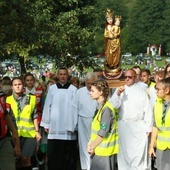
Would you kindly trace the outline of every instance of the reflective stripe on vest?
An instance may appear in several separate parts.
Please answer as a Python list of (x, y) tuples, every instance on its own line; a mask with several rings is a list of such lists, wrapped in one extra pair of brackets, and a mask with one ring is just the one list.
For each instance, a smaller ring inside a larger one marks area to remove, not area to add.
[(170, 120), (169, 122), (170, 118), (170, 110), (169, 108), (166, 114), (165, 120), (165, 124), (162, 125), (162, 118), (163, 106), (162, 101), (161, 99), (157, 99), (157, 100), (154, 107), (154, 113), (156, 126), (158, 129), (157, 144), (157, 148), (161, 150), (164, 150), (168, 148), (170, 149)]
[(156, 127), (161, 131), (170, 131), (170, 127)]
[(91, 141), (95, 141), (98, 135), (98, 130), (99, 132), (100, 128), (101, 117), (103, 109), (107, 108), (107, 107), (112, 110), (112, 114), (114, 115), (114, 120), (112, 129), (108, 134), (107, 136), (103, 138), (103, 140), (95, 149), (95, 155), (102, 156), (109, 156), (118, 153), (118, 140), (117, 123), (116, 118), (113, 106), (108, 102), (107, 101), (102, 110), (99, 110), (97, 114), (93, 120), (92, 124), (91, 137)]
[(21, 112), (22, 113), (18, 113), (17, 104), (17, 103), (14, 98), (12, 94), (11, 96), (7, 97), (6, 102), (6, 103), (10, 104), (12, 111), (16, 121), (16, 123), (18, 130), (18, 135), (21, 136), (25, 137), (34, 138), (36, 135), (34, 124), (32, 119), (32, 115), (34, 110), (36, 106), (36, 97), (32, 95), (28, 95), (30, 96), (30, 103), (24, 106), (24, 107)]

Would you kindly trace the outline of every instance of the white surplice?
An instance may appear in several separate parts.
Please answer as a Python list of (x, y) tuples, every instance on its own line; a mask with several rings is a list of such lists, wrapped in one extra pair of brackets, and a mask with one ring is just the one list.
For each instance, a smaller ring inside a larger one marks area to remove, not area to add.
[(68, 89), (63, 89), (61, 88), (59, 89), (56, 84), (50, 86), (47, 95), (43, 111), (42, 120), (40, 126), (44, 127), (45, 129), (49, 129), (48, 135), (48, 139), (52, 139), (71, 140), (75, 140), (76, 138), (76, 134), (73, 134), (67, 131), (67, 119), (69, 112), (69, 107), (77, 89), (75, 86), (71, 85), (70, 85)]

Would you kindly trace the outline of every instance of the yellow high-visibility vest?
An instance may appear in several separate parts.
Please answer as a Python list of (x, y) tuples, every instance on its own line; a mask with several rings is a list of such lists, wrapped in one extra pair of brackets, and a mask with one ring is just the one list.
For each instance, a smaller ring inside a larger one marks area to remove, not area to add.
[(170, 109), (167, 111), (165, 119), (165, 124), (162, 125), (162, 118), (163, 106), (162, 99), (157, 99), (157, 100), (154, 106), (154, 113), (156, 125), (158, 129), (157, 143), (156, 147), (161, 150), (170, 149)]
[(20, 113), (19, 113), (18, 109), (18, 105), (16, 100), (14, 98), (12, 94), (11, 96), (7, 97), (6, 102), (8, 104), (9, 104), (15, 118), (18, 131), (18, 135), (24, 137), (34, 138), (36, 135), (36, 133), (33, 121), (33, 114), (32, 116), (35, 106), (36, 108), (36, 97), (33, 95), (27, 95), (26, 97), (30, 100), (28, 104), (27, 103), (23, 109), (22, 109)]
[(153, 82), (151, 82), (146, 91), (150, 99), (150, 91), (151, 87), (155, 86), (155, 83)]
[(106, 137), (104, 137), (102, 142), (95, 148), (95, 155), (102, 156), (110, 156), (114, 154), (118, 153), (119, 148), (118, 147), (118, 139), (117, 122), (115, 112), (115, 110), (111, 104), (111, 103), (107, 101), (102, 109), (98, 111), (98, 112), (92, 122), (91, 131), (91, 141), (95, 141), (96, 137), (97, 139), (98, 134), (97, 134), (100, 129), (101, 125), (101, 118), (103, 109), (105, 108), (107, 107), (111, 109), (112, 111), (113, 117), (114, 115), (114, 120), (113, 125), (110, 131)]
[(149, 88), (155, 86), (155, 83), (153, 82), (151, 82), (149, 86)]

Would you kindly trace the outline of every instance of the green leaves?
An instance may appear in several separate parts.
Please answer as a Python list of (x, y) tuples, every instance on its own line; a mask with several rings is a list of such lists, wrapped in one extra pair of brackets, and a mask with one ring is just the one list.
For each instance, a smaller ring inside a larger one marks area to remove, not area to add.
[[(40, 54), (48, 54), (59, 60), (61, 60), (64, 65), (70, 66), (76, 62), (77, 65), (82, 62), (83, 59), (75, 56), (82, 56), (82, 49), (89, 43), (93, 40), (94, 29), (91, 24), (93, 22), (95, 14), (94, 8), (91, 4), (95, 1), (89, 0), (85, 2), (76, 0), (62, 0), (56, 1), (48, 0), (29, 0), (25, 1), (17, 0), (11, 1), (5, 1), (1, 3), (2, 7), (0, 11), (2, 15), (0, 17), (1, 24), (0, 41), (0, 53), (4, 55), (8, 55), (13, 54), (19, 57), (28, 58), (33, 55)], [(69, 53), (72, 55), (66, 57), (67, 53)], [(20, 60), (20, 61), (24, 62), (24, 60)]]

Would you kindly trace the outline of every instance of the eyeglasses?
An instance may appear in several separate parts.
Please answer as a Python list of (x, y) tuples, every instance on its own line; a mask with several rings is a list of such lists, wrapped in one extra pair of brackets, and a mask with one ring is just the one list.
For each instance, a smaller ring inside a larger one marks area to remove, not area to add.
[(125, 79), (127, 79), (127, 78), (131, 79), (135, 76), (125, 76)]

